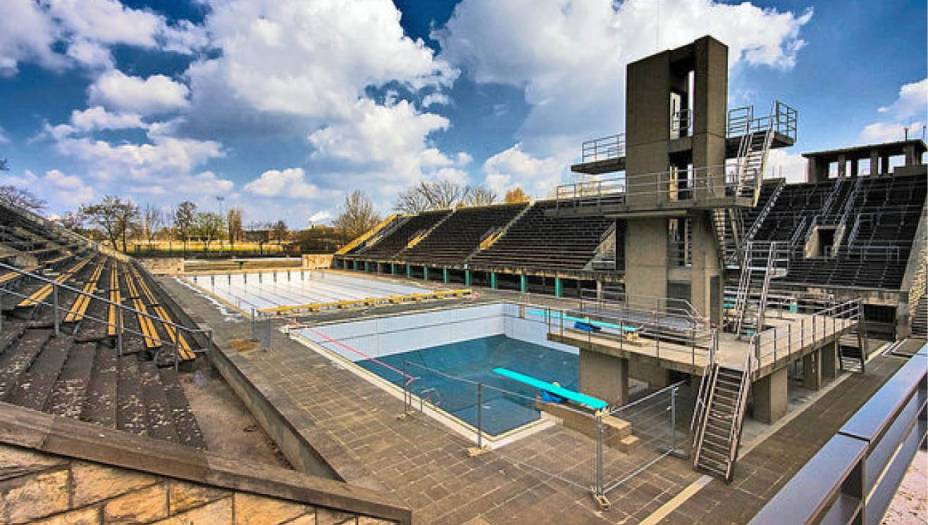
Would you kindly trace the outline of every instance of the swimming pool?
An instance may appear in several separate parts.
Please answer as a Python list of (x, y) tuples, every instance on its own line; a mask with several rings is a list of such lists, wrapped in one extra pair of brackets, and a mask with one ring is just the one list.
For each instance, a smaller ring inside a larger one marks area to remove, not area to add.
[(425, 288), (416, 287), (380, 279), (352, 277), (323, 270), (283, 270), (278, 271), (225, 274), (214, 274), (186, 276), (182, 278), (243, 311), (288, 305), (335, 302), (345, 300), (390, 296), (426, 292)]
[(576, 348), (547, 341), (544, 318), (532, 315), (531, 309), (508, 303), (501, 303), (360, 320), (300, 329), (298, 335), (334, 353), (400, 388), (405, 384), (413, 395), (470, 426), (477, 426), (477, 384), (481, 385), (480, 424), (482, 431), (492, 435), (501, 435), (540, 419), (540, 414), (535, 408), (534, 399), (539, 391), (491, 372), (493, 368), (502, 367), (575, 390), (579, 380), (579, 360)]

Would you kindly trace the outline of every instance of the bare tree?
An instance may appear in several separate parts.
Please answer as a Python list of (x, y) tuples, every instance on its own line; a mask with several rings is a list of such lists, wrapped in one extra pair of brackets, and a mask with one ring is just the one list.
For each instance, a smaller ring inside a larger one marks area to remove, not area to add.
[(469, 207), (476, 206), (485, 206), (492, 205), (497, 199), (497, 194), (494, 192), (482, 186), (478, 186), (470, 189), (468, 193), (460, 200), (460, 205)]
[(240, 239), (243, 231), (242, 220), (242, 210), (238, 208), (231, 208), (228, 210), (226, 223), (227, 225), (229, 242), (233, 250), (235, 242)]
[(189, 201), (183, 201), (177, 207), (174, 212), (174, 225), (176, 234), (179, 235), (183, 243), (184, 254), (186, 254), (190, 235), (193, 229), (196, 216), (196, 204)]
[(287, 238), (288, 231), (288, 227), (283, 220), (279, 220), (272, 224), (271, 229), (275, 240), (281, 245)]
[(163, 211), (159, 208), (148, 202), (145, 206), (142, 212), (142, 231), (150, 247), (158, 232), (164, 225), (165, 219)]
[(83, 231), (84, 221), (85, 219), (80, 212), (74, 212), (70, 211), (63, 214), (58, 220), (61, 225), (67, 229), (72, 231), (79, 232)]
[(380, 218), (375, 212), (373, 204), (367, 196), (358, 189), (346, 196), (343, 206), (342, 213), (335, 219), (334, 224), (335, 228), (347, 239), (353, 239), (361, 235), (370, 229), (379, 222)]
[(249, 236), (252, 240), (256, 239), (259, 245), (259, 253), (263, 255), (264, 245), (270, 241), (271, 224), (263, 222), (253, 222), (248, 226)]
[(219, 239), (223, 233), (225, 228), (224, 218), (220, 214), (213, 212), (201, 212), (196, 214), (194, 222), (194, 232), (203, 239), (205, 243), (205, 250), (208, 254), (212, 241)]
[(111, 243), (115, 250), (119, 250), (119, 241), (121, 240), (123, 253), (128, 251), (127, 240), (130, 231), (138, 226), (140, 216), (138, 208), (131, 200), (123, 200), (117, 196), (107, 195), (100, 203), (82, 206), (80, 212), (90, 223), (98, 227), (107, 240)]
[(516, 187), (512, 189), (507, 191), (504, 198), (505, 203), (511, 204), (529, 202), (530, 198), (524, 191), (521, 187)]
[(422, 181), (400, 193), (395, 209), (400, 212), (413, 214), (436, 209), (448, 209), (459, 205), (466, 200), (472, 190), (468, 186), (462, 185), (446, 180)]
[(6, 204), (36, 212), (42, 211), (46, 206), (46, 201), (39, 198), (29, 190), (16, 187), (12, 185), (0, 185), (0, 200)]

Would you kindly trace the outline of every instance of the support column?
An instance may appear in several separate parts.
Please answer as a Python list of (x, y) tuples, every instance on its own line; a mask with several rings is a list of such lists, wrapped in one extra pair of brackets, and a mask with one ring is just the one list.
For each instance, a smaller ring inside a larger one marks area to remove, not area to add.
[(470, 269), (466, 269), (465, 272), (465, 286), (467, 286), (468, 287), (472, 285), (472, 274)]
[(408, 278), (412, 278), (411, 265), (407, 263), (406, 266), (406, 277)]
[(822, 350), (818, 349), (803, 357), (803, 387), (812, 390), (819, 390), (822, 385), (822, 369), (821, 364), (822, 358), (821, 356)]
[(560, 278), (561, 277), (555, 277), (555, 297), (559, 297), (558, 298), (562, 297), (563, 290), (562, 289), (562, 282)]
[(427, 266), (423, 266), (423, 280), (427, 281), (429, 276), (428, 277), (429, 270)]
[(527, 277), (525, 274), (521, 274), (520, 277), (520, 292), (523, 293), (523, 294), (527, 292)]
[(783, 417), (786, 413), (788, 401), (788, 368), (784, 367), (754, 382), (752, 386), (753, 395), (754, 419), (770, 425)]
[(870, 176), (876, 176), (879, 174), (880, 166), (879, 158), (877, 150), (873, 150), (870, 154)]
[(496, 272), (490, 272), (490, 288), (495, 290), (496, 288), (497, 290), (497, 277)]
[(820, 350), (821, 356), (820, 366), (825, 382), (829, 382), (837, 378), (839, 371), (838, 340), (825, 346)]
[(396, 270), (396, 264), (394, 263), (390, 263), (390, 271), (391, 275), (396, 275), (397, 271)]
[(365, 261), (364, 264), (364, 272), (366, 272), (366, 273), (370, 271), (370, 265), (369, 261)]
[(354, 260), (352, 264), (352, 269), (355, 271), (359, 270), (358, 269), (358, 261), (356, 260)]
[(598, 300), (602, 300), (603, 298), (603, 282), (598, 280), (596, 282), (596, 299)]
[(598, 352), (580, 349), (580, 390), (584, 393), (603, 400), (613, 405), (621, 405), (626, 403), (628, 398), (628, 364), (627, 359), (607, 355)]
[(838, 156), (837, 165), (837, 177), (841, 178), (846, 176), (846, 171), (847, 161), (846, 156), (842, 154)]
[(859, 164), (859, 160), (855, 159), (853, 159), (852, 161), (851, 159), (850, 170), (850, 177), (857, 177), (858, 175)]
[(448, 268), (443, 268), (443, 273), (442, 271), (443, 279), (443, 283), (448, 284), (449, 282), (449, 272)]

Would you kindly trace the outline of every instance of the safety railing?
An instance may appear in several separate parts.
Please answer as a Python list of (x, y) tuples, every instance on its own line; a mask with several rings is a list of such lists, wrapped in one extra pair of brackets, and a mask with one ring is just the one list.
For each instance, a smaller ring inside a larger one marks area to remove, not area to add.
[(770, 129), (794, 142), (797, 138), (798, 122), (798, 111), (784, 103), (779, 101), (774, 101), (769, 114), (759, 116), (755, 115), (753, 105), (739, 107), (729, 110), (727, 126), (727, 137), (737, 137)]
[(686, 201), (696, 198), (696, 192), (702, 191), (720, 195), (733, 196), (738, 185), (739, 175), (738, 165), (733, 164), (684, 169), (674, 169), (658, 172), (572, 183), (558, 186), (555, 193), (557, 209), (563, 208), (597, 206), (626, 202), (629, 197), (646, 196), (657, 196), (658, 203), (668, 203)]
[(685, 109), (674, 112), (671, 118), (671, 138), (673, 139), (692, 135), (693, 113), (691, 109)]
[(861, 302), (857, 299), (821, 309), (787, 324), (773, 327), (754, 335), (751, 345), (753, 355), (759, 367), (775, 365), (782, 359), (790, 360), (793, 354), (830, 337), (836, 337), (856, 327), (863, 317)]
[(751, 525), (840, 523), (845, 524), (857, 523), (872, 524), (880, 523), (919, 447), (923, 447), (926, 439), (926, 402), (928, 388), (928, 347), (924, 347), (903, 365), (769, 501), (751, 521)]
[(581, 148), (581, 163), (594, 162), (619, 158), (625, 156), (625, 133), (619, 133), (583, 142)]
[(626, 312), (657, 313), (684, 320), (688, 323), (707, 326), (709, 321), (688, 301), (684, 299), (666, 297), (635, 295), (613, 290), (599, 290), (591, 288), (581, 288), (579, 295), (579, 310), (584, 311), (590, 311), (599, 312), (618, 308)]
[[(52, 286), (51, 299), (37, 299), (13, 289), (7, 283), (0, 287), (0, 297), (10, 296), (22, 299), (29, 299), (33, 307), (44, 306), (52, 309), (54, 335), (60, 335), (65, 316), (72, 306), (61, 304), (61, 290), (73, 293), (77, 297), (87, 297), (92, 301), (98, 301), (107, 306), (116, 308), (119, 314), (115, 316), (115, 323), (96, 317), (86, 311), (81, 317), (81, 322), (88, 320), (111, 329), (115, 329), (116, 349), (120, 357), (124, 351), (124, 338), (126, 334), (136, 335), (159, 346), (155, 358), (158, 359), (165, 346), (172, 349), (172, 363), (176, 370), (181, 359), (180, 350), (181, 333), (187, 334), (194, 338), (198, 336), (207, 338), (206, 349), (190, 349), (195, 353), (206, 353), (211, 350), (213, 337), (212, 330), (187, 327), (123, 304), (111, 301), (105, 297), (88, 292), (40, 275), (25, 271), (5, 263), (0, 263), (0, 269), (16, 272), (27, 278)], [(125, 313), (136, 315), (138, 319), (146, 319), (163, 327), (168, 334), (167, 339), (163, 339), (158, 333), (147, 333), (127, 327), (123, 318)], [(3, 316), (0, 314), (0, 331), (2, 331)]]

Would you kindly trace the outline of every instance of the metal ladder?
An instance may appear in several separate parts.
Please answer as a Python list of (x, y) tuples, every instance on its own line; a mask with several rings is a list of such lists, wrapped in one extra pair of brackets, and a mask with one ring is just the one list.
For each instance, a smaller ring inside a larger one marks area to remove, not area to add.
[[(774, 242), (752, 242), (747, 243), (744, 255), (738, 287), (735, 299), (735, 322), (734, 331), (739, 337), (746, 336), (751, 336), (763, 330), (767, 302), (771, 280), (776, 277), (784, 276), (788, 267), (789, 257), (788, 249), (784, 243)], [(760, 288), (759, 294), (752, 294), (753, 288), (759, 284)], [(751, 300), (752, 295), (759, 295), (756, 303)]]
[(772, 126), (757, 131), (753, 131), (744, 135), (739, 146), (738, 161), (738, 168), (735, 192), (736, 197), (751, 197), (755, 205), (759, 196), (760, 188), (766, 166), (766, 162), (774, 134)]
[(723, 366), (711, 358), (702, 380), (691, 427), (693, 431), (693, 466), (695, 470), (707, 472), (728, 483), (732, 480), (740, 445), (744, 417), (755, 361), (753, 357), (753, 344), (746, 353), (746, 359), (741, 370), (731, 367)]

